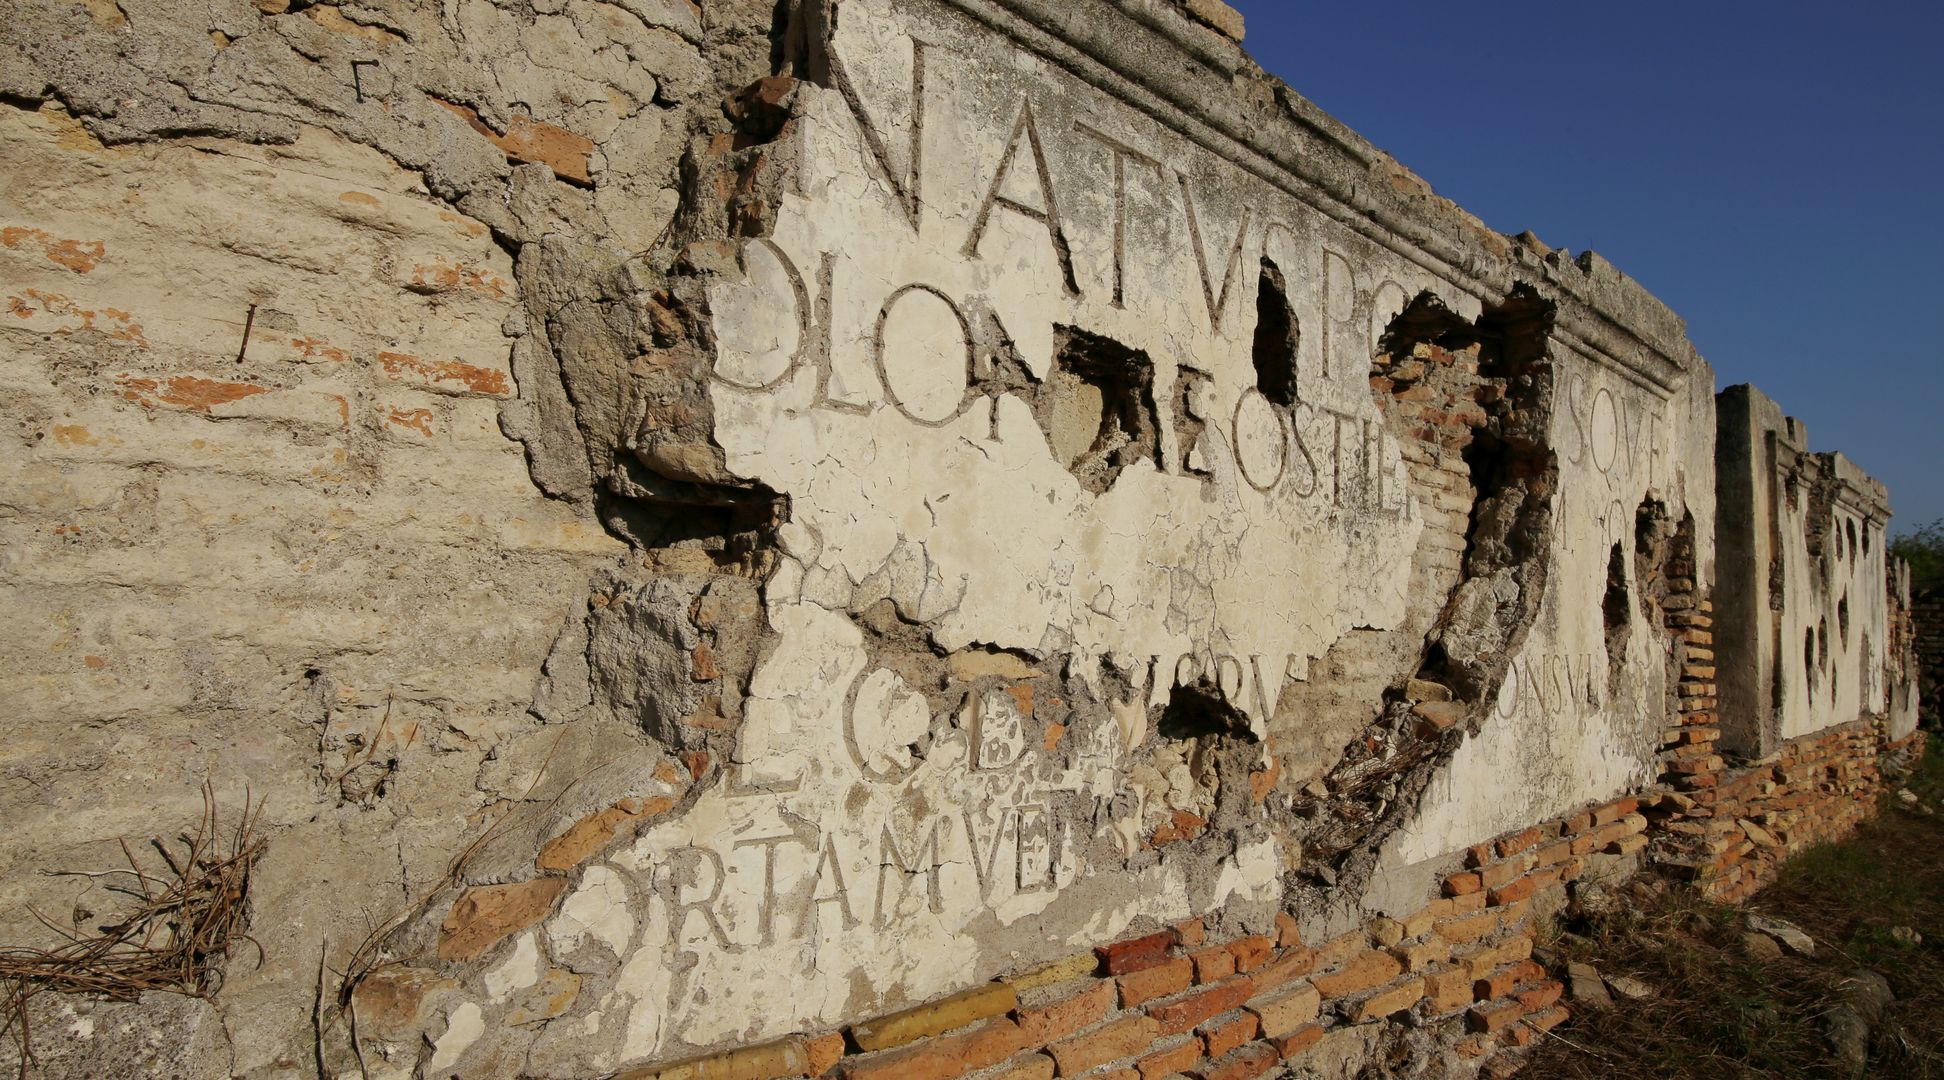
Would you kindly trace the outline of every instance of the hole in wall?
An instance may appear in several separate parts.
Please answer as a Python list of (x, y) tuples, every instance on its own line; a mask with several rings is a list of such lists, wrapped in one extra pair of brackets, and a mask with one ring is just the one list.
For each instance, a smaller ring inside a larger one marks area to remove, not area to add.
[(1207, 426), (1207, 404), (1206, 389), (1213, 382), (1206, 374), (1183, 366), (1177, 376), (1174, 418), (1181, 469), (1186, 474), (1211, 479), (1213, 471), (1201, 442)]
[(1618, 694), (1622, 685), (1628, 643), (1632, 633), (1634, 603), (1627, 570), (1627, 559), (1623, 544), (1616, 541), (1610, 550), (1602, 608), (1605, 643), (1608, 661), (1608, 689), (1610, 694)]
[(1162, 737), (1175, 740), (1185, 740), (1216, 736), (1234, 737), (1254, 741), (1255, 737), (1244, 714), (1226, 701), (1218, 688), (1204, 679), (1190, 685), (1178, 685), (1173, 689), (1156, 726), (1157, 733)]
[(1820, 667), (1828, 667), (1830, 661), (1829, 646), (1828, 621), (1826, 617), (1819, 620), (1816, 634)]
[(1286, 282), (1280, 270), (1273, 261), (1265, 258), (1261, 263), (1257, 303), (1257, 318), (1252, 351), (1258, 391), (1271, 402), (1285, 408), (1292, 408), (1299, 400), (1297, 363), (1300, 343), (1300, 324), (1288, 302)]
[(1631, 599), (1623, 545), (1616, 542), (1611, 548), (1607, 572), (1606, 586), (1602, 606), (1609, 654), (1616, 657), (1623, 652), (1631, 621)]
[(1810, 693), (1814, 692), (1817, 674), (1816, 655), (1816, 637), (1814, 628), (1805, 628), (1804, 655), (1804, 667), (1806, 683)]
[[(1205, 677), (1191, 684), (1174, 686), (1154, 723), (1156, 733), (1182, 755), (1197, 790), (1195, 813), (1205, 817), (1214, 832), (1240, 824), (1250, 814), (1250, 774), (1263, 753), (1245, 715), (1230, 704), (1217, 685)], [(1209, 796), (1214, 804), (1203, 809)]]
[(1858, 530), (1855, 520), (1851, 519), (1846, 522), (1846, 529), (1848, 542), (1850, 561), (1854, 562), (1858, 553)]
[(616, 458), (614, 472), (600, 490), (601, 513), (610, 529), (647, 549), (691, 549), (726, 570), (740, 568), (758, 572), (765, 570), (770, 553), (777, 547), (776, 531), (789, 520), (789, 499), (758, 483), (743, 486), (675, 480), (661, 475), (631, 455)]
[(1837, 608), (1838, 623), (1840, 640), (1847, 645), (1851, 640), (1851, 627), (1847, 595), (1845, 594), (1839, 601)]
[[(1464, 578), (1480, 579), (1511, 570), (1519, 587), (1500, 593), (1490, 608), (1448, 602), (1437, 618), (1438, 633), (1425, 643), (1417, 678), (1442, 683), (1470, 714), (1502, 704), (1523, 673), (1508, 662), (1523, 647), (1556, 564), (1550, 557), (1559, 466), (1549, 437), (1556, 402), (1556, 375), (1549, 352), (1554, 308), (1529, 287), (1519, 283), (1502, 304), (1487, 305), (1475, 322), (1459, 318), (1428, 292), (1405, 305), (1382, 336), (1370, 373), (1392, 381), (1392, 401), (1378, 400), (1399, 439), (1416, 438), (1462, 460), (1473, 496), (1459, 565)], [(1302, 824), (1303, 870), (1288, 888), (1325, 906), (1365, 885), (1376, 873), (1384, 840), (1411, 820), (1431, 783), (1461, 740), (1423, 732), (1406, 701), (1394, 700), (1372, 725), (1347, 744), (1320, 788), (1289, 797)], [(1477, 417), (1414, 429), (1392, 406), (1402, 389), (1418, 385), (1429, 388), (1438, 409), (1476, 406)], [(1459, 364), (1476, 363), (1476, 379), (1467, 379)], [(1454, 589), (1452, 601), (1471, 594)], [(1459, 355), (1475, 348), (1476, 359)]]
[(1433, 344), (1453, 352), (1461, 351), (1489, 336), (1495, 346), (1502, 346), (1500, 338), (1509, 333), (1526, 334), (1525, 326), (1511, 326), (1525, 314), (1525, 298), (1517, 290), (1504, 309), (1485, 311), (1475, 325), (1457, 315), (1437, 296), (1429, 291), (1421, 292), (1393, 319), (1378, 343), (1377, 351), (1396, 357), (1409, 357), (1418, 343)]
[(1098, 494), (1109, 490), (1125, 468), (1141, 459), (1158, 464), (1158, 426), (1153, 395), (1154, 364), (1146, 354), (1105, 337), (1070, 327), (1057, 328), (1055, 367), (1033, 407), (1056, 458), (1088, 490)]

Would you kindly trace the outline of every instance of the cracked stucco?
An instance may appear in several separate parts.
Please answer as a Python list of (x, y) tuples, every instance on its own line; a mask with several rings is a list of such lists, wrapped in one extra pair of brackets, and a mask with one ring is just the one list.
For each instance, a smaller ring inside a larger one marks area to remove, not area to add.
[[(253, 903), (275, 946), (183, 1029), (180, 1054), (215, 1074), (584, 1075), (872, 1016), (1189, 915), (1239, 933), (1290, 907), (1315, 937), (1420, 895), (1458, 848), (1650, 781), (1669, 683), (1651, 600), (1631, 589), (1632, 633), (1611, 632), (1609, 567), (1635, 564), (1643, 506), (1694, 530), (1698, 592), (1713, 584), (1715, 410), (1710, 375), (1672, 314), (1602, 260), (1495, 235), (1207, 33), (1167, 11), (1017, 0), (651, 0), (336, 4), (103, 2), (36, 9), (0, 31), (0, 131), (8, 143), (0, 332), (20, 446), (0, 515), (20, 619), (0, 673), (28, 715), (9, 751), (0, 808), (53, 823), (4, 850), (6, 905), (77, 906), (23, 872), (190, 809), (203, 776), (266, 795), (272, 834)], [(451, 954), (449, 921), (501, 885), (506, 926)], [(374, 964), (320, 1000), (317, 982), (369, 937)], [(1410, 720), (1426, 699), (1463, 719), (1429, 733)]]

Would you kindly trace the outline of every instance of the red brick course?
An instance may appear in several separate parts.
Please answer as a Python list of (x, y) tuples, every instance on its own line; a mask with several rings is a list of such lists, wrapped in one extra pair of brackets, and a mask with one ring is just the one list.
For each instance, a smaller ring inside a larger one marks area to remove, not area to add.
[(1171, 1035), (1187, 1031), (1211, 1017), (1239, 1006), (1250, 999), (1256, 992), (1255, 982), (1247, 977), (1235, 977), (1225, 982), (1197, 990), (1174, 1001), (1149, 1006), (1148, 1013), (1155, 1020), (1161, 1035)]

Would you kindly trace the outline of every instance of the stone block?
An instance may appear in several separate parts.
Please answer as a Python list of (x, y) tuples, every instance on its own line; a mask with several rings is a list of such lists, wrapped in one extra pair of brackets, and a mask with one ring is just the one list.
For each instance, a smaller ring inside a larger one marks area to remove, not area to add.
[(990, 1075), (986, 1080), (1052, 1080), (1056, 1072), (1056, 1067), (1052, 1058), (1043, 1053), (1036, 1052), (1017, 1059)]
[(1274, 1048), (1266, 1044), (1251, 1044), (1236, 1050), (1199, 1070), (1202, 1080), (1251, 1080), (1266, 1073), (1280, 1062), (1281, 1056)]
[(1098, 981), (1084, 990), (1048, 1004), (1018, 1008), (1014, 1014), (1029, 1045), (1044, 1046), (1101, 1021), (1116, 1007), (1117, 987), (1111, 981)]
[(1148, 1054), (1136, 1063), (1136, 1069), (1142, 1080), (1160, 1080), (1189, 1070), (1203, 1055), (1203, 1045), (1199, 1039), (1190, 1037), (1171, 1047)]
[(1403, 973), (1403, 964), (1388, 953), (1376, 950), (1370, 950), (1347, 961), (1339, 970), (1312, 977), (1312, 983), (1325, 999), (1336, 999), (1351, 997), (1383, 985)]
[(980, 1023), (969, 1029), (883, 1052), (850, 1057), (840, 1063), (834, 1074), (846, 1080), (946, 1080), (996, 1065), (1029, 1048), (1018, 1025), (1008, 1018), (1000, 1017)]
[(1255, 1038), (1259, 1032), (1259, 1021), (1252, 1012), (1234, 1012), (1215, 1018), (1202, 1025), (1199, 1030), (1205, 1044), (1207, 1056), (1214, 1058), (1221, 1057)]
[(1116, 976), (1157, 966), (1166, 962), (1178, 940), (1177, 934), (1173, 929), (1117, 942), (1096, 948), (1102, 974)]
[(1267, 993), (1294, 980), (1308, 975), (1315, 969), (1317, 956), (1314, 950), (1298, 946), (1290, 949), (1255, 974), (1254, 978), (1258, 993)]
[(1384, 988), (1355, 1003), (1345, 1013), (1353, 1023), (1366, 1023), (1387, 1017), (1414, 1007), (1424, 996), (1424, 980), (1420, 978), (1409, 978), (1395, 985)]
[(1499, 917), (1496, 912), (1486, 911), (1474, 915), (1457, 917), (1440, 921), (1433, 930), (1438, 936), (1455, 945), (1477, 940), (1497, 930), (1499, 926)]
[(1463, 968), (1456, 968), (1429, 973), (1425, 981), (1425, 996), (1430, 1001), (1432, 1010), (1437, 1013), (1448, 1013), (1471, 1004), (1475, 999), (1473, 991), (1474, 983), (1471, 971)]
[(1323, 1038), (1324, 1030), (1320, 1024), (1310, 1024), (1286, 1035), (1270, 1037), (1269, 1041), (1283, 1060), (1290, 1060), (1312, 1048)]
[(1228, 38), (1238, 43), (1244, 40), (1246, 27), (1242, 14), (1222, 0), (1181, 0), (1182, 4), (1191, 15), (1219, 31)]
[[(810, 1058), (806, 1045), (802, 1039), (788, 1039), (773, 1043), (707, 1055), (667, 1064), (625, 1071), (614, 1080), (782, 1080), (809, 1074)], [(913, 1080), (920, 1080), (919, 1074), (913, 1074)]]
[(1473, 1006), (1467, 1013), (1468, 1024), (1471, 1031), (1487, 1034), (1494, 1034), (1503, 1030), (1518, 1020), (1522, 1014), (1517, 1002), (1486, 1002)]
[(1236, 955), (1229, 947), (1212, 947), (1190, 954), (1195, 966), (1195, 980), (1199, 983), (1213, 982), (1234, 974), (1236, 970)]
[(1392, 953), (1403, 963), (1407, 972), (1417, 973), (1430, 970), (1449, 961), (1451, 954), (1450, 943), (1435, 936), (1423, 942), (1400, 945), (1392, 949)]
[(1230, 943), (1227, 947), (1234, 956), (1237, 970), (1246, 973), (1255, 971), (1267, 963), (1274, 954), (1275, 944), (1270, 938), (1262, 936), (1248, 936)]

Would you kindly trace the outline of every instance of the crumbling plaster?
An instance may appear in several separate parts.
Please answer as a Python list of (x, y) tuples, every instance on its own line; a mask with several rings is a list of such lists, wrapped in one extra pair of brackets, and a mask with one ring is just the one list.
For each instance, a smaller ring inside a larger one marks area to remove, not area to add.
[[(127, 0), (32, 10), (3, 30), (5, 364), (22, 451), (6, 484), (9, 602), (23, 612), (3, 677), (24, 704), (0, 805), (50, 828), (4, 850), (3, 919), (75, 901), (27, 872), (189, 811), (202, 778), (264, 796), (273, 833), (253, 904), (277, 945), (216, 998), (226, 1037), (181, 1050), (212, 1072), (267, 1077), (330, 1069), (571, 1077), (870, 1016), (1191, 914), (1258, 929), (1283, 905), (1321, 934), (1419, 895), (1465, 844), (1650, 782), (1673, 675), (1649, 557), (1678, 528), (1695, 537), (1698, 593), (1715, 577), (1712, 377), (1671, 313), (1606, 262), (1495, 234), (1256, 67), (1223, 35), (1148, 0), (754, 0), (399, 4), (215, 3), (205, 12)], [(319, 997), (317, 971), (356, 960), (338, 990)]]
[[(1721, 437), (1717, 447), (1724, 503), (1752, 526), (1723, 543), (1724, 575), (1736, 587), (1722, 591), (1723, 642), (1749, 661), (1722, 672), (1724, 728), (1730, 746), (1751, 756), (1764, 756), (1785, 741), (1827, 726), (1830, 717), (1891, 715), (1895, 701), (1908, 701), (1909, 664), (1894, 653), (1890, 624), (1893, 578), (1887, 531), (1891, 510), (1887, 490), (1839, 453), (1810, 453), (1806, 427), (1755, 388), (1741, 384), (1721, 394)], [(1914, 716), (1907, 707), (1894, 709), (1901, 735), (1914, 729)]]

